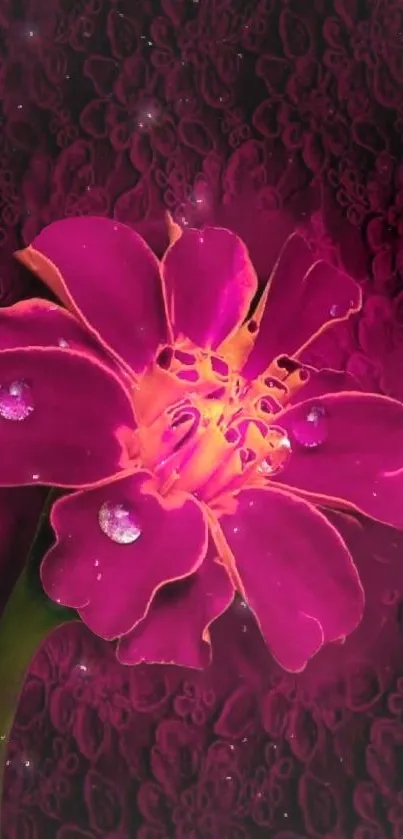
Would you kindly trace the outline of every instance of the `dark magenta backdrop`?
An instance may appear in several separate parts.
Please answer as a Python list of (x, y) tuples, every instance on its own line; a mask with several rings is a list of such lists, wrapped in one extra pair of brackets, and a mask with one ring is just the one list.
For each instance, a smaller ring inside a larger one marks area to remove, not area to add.
[[(265, 278), (287, 233), (299, 224), (319, 253), (346, 267), (364, 286), (364, 308), (350, 327), (341, 326), (323, 340), (312, 363), (342, 363), (366, 388), (403, 399), (403, 156), (403, 10), (399, 0), (119, 0), (0, 0), (0, 302), (5, 305), (37, 289), (26, 272), (10, 260), (13, 249), (31, 241), (43, 224), (66, 215), (85, 213), (112, 215), (137, 227), (159, 254), (167, 241), (161, 212), (168, 207), (181, 223), (198, 224), (208, 220), (231, 227), (246, 239), (261, 278)], [(243, 839), (272, 836), (278, 839), (401, 839), (403, 835), (403, 620), (403, 536), (386, 527), (366, 522), (346, 533), (365, 587), (368, 605), (362, 626), (344, 646), (323, 652), (298, 680), (282, 676), (269, 660), (246, 614), (237, 609), (215, 626), (215, 666), (203, 675), (158, 668), (132, 670), (119, 667), (110, 649), (77, 624), (59, 631), (38, 655), (25, 688), (12, 737), (6, 781), (2, 839)], [(23, 560), (41, 503), (40, 490), (1, 491), (1, 592), (5, 596)]]

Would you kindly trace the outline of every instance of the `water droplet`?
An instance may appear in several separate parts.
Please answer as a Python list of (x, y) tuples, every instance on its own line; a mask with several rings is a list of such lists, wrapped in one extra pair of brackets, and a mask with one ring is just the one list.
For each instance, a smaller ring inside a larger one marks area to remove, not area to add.
[(328, 425), (326, 411), (322, 405), (311, 405), (306, 411), (306, 413), (294, 422), (293, 429), (293, 435), (298, 444), (306, 448), (315, 448), (323, 444), (326, 440), (328, 436)]
[(138, 522), (131, 511), (122, 504), (118, 504), (111, 502), (105, 502), (101, 507), (99, 511), (98, 518), (101, 529), (111, 540), (119, 544), (131, 544), (137, 540), (141, 535), (141, 531)]
[(61, 348), (68, 348), (69, 346), (69, 344), (65, 339), (61, 338), (58, 341), (58, 346)]
[(292, 453), (290, 440), (287, 434), (280, 429), (270, 428), (267, 440), (270, 447), (264, 459), (260, 464), (258, 468), (258, 472), (266, 476), (271, 476), (277, 474), (283, 470), (288, 462)]
[(35, 481), (39, 481), (40, 475), (38, 473), (34, 473), (33, 475), (32, 473), (32, 480)]
[(16, 421), (21, 421), (26, 419), (34, 410), (31, 387), (24, 380), (19, 381), (14, 381), (7, 385), (0, 386), (0, 416), (7, 420)]

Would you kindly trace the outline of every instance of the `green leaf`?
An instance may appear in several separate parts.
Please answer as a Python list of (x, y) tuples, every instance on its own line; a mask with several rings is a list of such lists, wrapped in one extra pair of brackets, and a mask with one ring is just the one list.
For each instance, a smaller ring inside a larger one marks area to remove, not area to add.
[(42, 513), (38, 528), (27, 563), (10, 597), (0, 620), (0, 794), (2, 794), (5, 757), (10, 733), (17, 708), (19, 698), (31, 660), (49, 634), (56, 628), (70, 620), (77, 619), (76, 613), (54, 605), (44, 594), (39, 578), (39, 565), (44, 553), (47, 549), (52, 538), (48, 518), (49, 509), (54, 495), (51, 493)]

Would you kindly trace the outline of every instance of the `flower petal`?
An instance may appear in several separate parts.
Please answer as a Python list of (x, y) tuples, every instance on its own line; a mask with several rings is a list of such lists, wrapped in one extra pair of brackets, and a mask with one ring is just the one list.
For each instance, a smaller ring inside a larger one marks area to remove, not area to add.
[(299, 354), (319, 332), (348, 317), (354, 312), (359, 310), (361, 303), (361, 292), (354, 280), (331, 265), (321, 260), (315, 261), (305, 241), (301, 236), (294, 234), (287, 242), (283, 249), (258, 308), (252, 319), (259, 325), (253, 347), (243, 369), (243, 375), (251, 379), (261, 374), (268, 366), (272, 359), (280, 355), (294, 356)]
[(86, 353), (109, 365), (113, 361), (102, 346), (80, 322), (77, 318), (64, 309), (48, 301), (34, 298), (16, 303), (11, 307), (0, 309), (0, 349), (9, 349), (29, 347), (53, 347), (68, 348)]
[(77, 314), (89, 329), (135, 371), (140, 371), (151, 361), (158, 345), (168, 339), (158, 261), (146, 243), (130, 228), (106, 217), (70, 217), (51, 224), (40, 233), (29, 247), (17, 254), (18, 258), (42, 279), (68, 308)]
[(57, 538), (56, 544), (46, 556), (42, 566), (42, 581), (47, 594), (59, 603), (79, 609), (81, 618), (94, 633), (104, 638), (112, 639), (128, 633), (147, 613), (155, 593), (166, 582), (181, 579), (195, 572), (204, 559), (207, 546), (207, 527), (202, 510), (194, 499), (181, 493), (172, 496), (169, 503), (149, 488), (150, 473), (139, 472), (92, 489), (69, 496), (57, 502), (53, 509), (51, 519)]
[(184, 580), (166, 586), (158, 592), (145, 619), (133, 631), (119, 642), (118, 657), (123, 664), (136, 664), (143, 662), (174, 663), (183, 667), (203, 668), (208, 665), (210, 658), (209, 626), (228, 608), (234, 598), (234, 590), (224, 566), (217, 561), (211, 550), (202, 565), (196, 573)]
[(319, 497), (325, 505), (332, 501), (333, 506), (348, 505), (374, 518), (399, 528), (403, 528), (403, 404), (380, 395), (351, 392), (321, 396), (314, 400), (305, 401), (279, 415), (275, 420), (287, 433), (291, 442), (292, 454), (282, 474), (275, 478), (277, 482)]
[(124, 447), (125, 436), (136, 427), (130, 400), (114, 374), (94, 359), (69, 349), (51, 348), (26, 348), (0, 351), (0, 485), (10, 486), (37, 483), (67, 487), (79, 487), (102, 480), (128, 465), (128, 459)]
[(275, 489), (242, 491), (238, 496), (236, 512), (220, 520), (221, 527), (235, 559), (238, 572), (243, 585), (245, 598), (257, 617), (263, 635), (274, 657), (281, 666), (290, 671), (300, 671), (324, 643), (344, 637), (358, 625), (363, 611), (363, 592), (349, 551), (339, 535), (322, 514), (305, 501)]
[(314, 399), (325, 394), (346, 392), (359, 390), (359, 383), (350, 374), (328, 369), (316, 370), (310, 368), (310, 379), (299, 389), (294, 392), (291, 397), (290, 402), (293, 406), (301, 402)]
[(257, 287), (257, 277), (245, 246), (236, 235), (227, 230), (219, 228), (206, 228), (200, 231), (193, 229), (185, 230), (181, 236), (168, 250), (162, 262), (162, 272), (169, 319), (175, 336), (185, 336), (201, 347), (215, 349), (245, 319)]

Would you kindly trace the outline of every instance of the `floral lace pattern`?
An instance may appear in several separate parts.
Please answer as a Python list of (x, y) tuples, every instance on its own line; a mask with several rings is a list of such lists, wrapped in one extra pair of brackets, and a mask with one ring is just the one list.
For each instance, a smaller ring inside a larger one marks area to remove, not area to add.
[[(351, 224), (365, 229), (365, 237), (375, 256), (378, 282), (389, 262), (398, 273), (401, 259), (393, 243), (401, 225), (401, 173), (395, 159), (401, 137), (402, 23), (398, 0), (357, 3), (317, 0), (306, 9), (298, 0), (243, 3), (226, 0), (206, 0), (189, 4), (182, 2), (143, 3), (140, 15), (130, 3), (99, 0), (39, 4), (36, 0), (27, 0), (22, 4), (4, 4), (0, 24), (5, 56), (1, 70), (2, 119), (5, 129), (2, 144), (2, 235), (20, 221), (27, 237), (52, 218), (79, 212), (115, 213), (120, 220), (136, 222), (152, 211), (159, 199), (179, 214), (189, 202), (195, 211), (204, 188), (228, 201), (235, 192), (240, 158), (260, 150), (261, 159), (251, 179), (265, 207), (279, 204), (312, 179), (321, 179)], [(17, 172), (12, 156), (17, 149), (21, 152), (21, 168)], [(30, 167), (20, 196), (21, 178), (30, 157)]]

